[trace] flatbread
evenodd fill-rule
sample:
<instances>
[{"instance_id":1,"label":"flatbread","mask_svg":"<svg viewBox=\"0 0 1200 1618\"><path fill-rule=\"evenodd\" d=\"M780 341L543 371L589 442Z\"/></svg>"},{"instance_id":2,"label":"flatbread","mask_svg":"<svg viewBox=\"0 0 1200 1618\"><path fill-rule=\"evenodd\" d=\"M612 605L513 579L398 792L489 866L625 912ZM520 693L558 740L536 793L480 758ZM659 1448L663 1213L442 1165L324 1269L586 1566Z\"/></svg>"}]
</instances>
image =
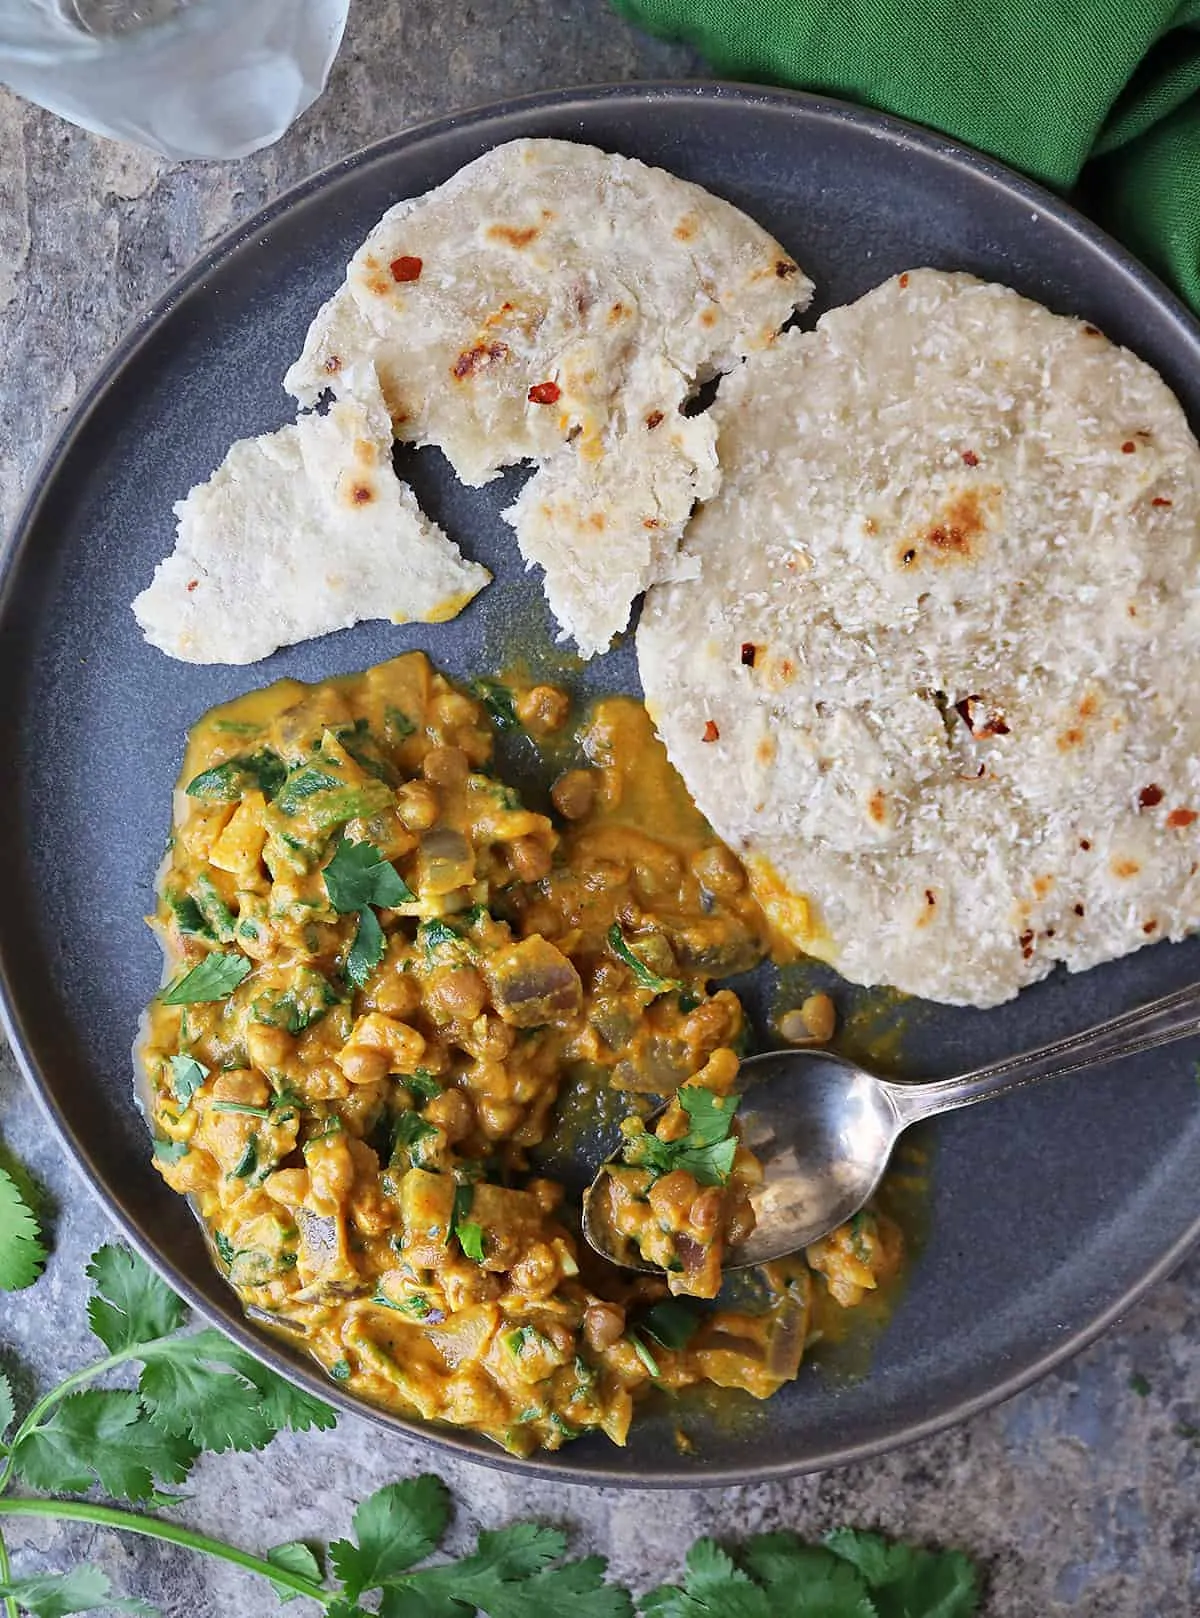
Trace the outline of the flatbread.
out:
<instances>
[{"instance_id":1,"label":"flatbread","mask_svg":"<svg viewBox=\"0 0 1200 1618\"><path fill-rule=\"evenodd\" d=\"M148 642L186 662L241 664L257 661L280 647L371 619L440 622L455 616L490 579L487 569L464 559L454 544L421 512L410 489L393 473L391 420L370 366L361 366L356 378L357 396L336 402L326 415L308 415L274 433L234 444L215 473L174 506L178 522L176 550L157 567L151 585L134 600L133 610Z\"/></svg>"},{"instance_id":2,"label":"flatbread","mask_svg":"<svg viewBox=\"0 0 1200 1618\"><path fill-rule=\"evenodd\" d=\"M526 560L543 568L555 616L587 655L602 650L627 623L634 596L657 578L670 576L682 529L695 501L715 492L714 429L706 417L679 414L698 384L772 342L783 322L811 298L811 283L773 238L733 206L669 173L571 141L521 140L493 149L429 194L393 206L354 255L344 285L320 311L284 384L305 405L327 390L352 395L358 366L365 357L377 369L399 439L440 446L464 483L482 485L506 466L530 460L543 466L507 514Z\"/></svg>"},{"instance_id":3,"label":"flatbread","mask_svg":"<svg viewBox=\"0 0 1200 1618\"><path fill-rule=\"evenodd\" d=\"M1090 327L971 277L918 269L823 317L814 333L791 332L724 382L715 408L723 487L691 523L684 548L700 576L651 591L638 630L638 656L649 705L672 758L713 827L748 859L759 894L792 941L862 984L887 984L940 1001L987 1007L1063 964L1077 971L1193 929L1200 920L1200 666L1200 452L1177 402L1155 371Z\"/></svg>"}]
</instances>

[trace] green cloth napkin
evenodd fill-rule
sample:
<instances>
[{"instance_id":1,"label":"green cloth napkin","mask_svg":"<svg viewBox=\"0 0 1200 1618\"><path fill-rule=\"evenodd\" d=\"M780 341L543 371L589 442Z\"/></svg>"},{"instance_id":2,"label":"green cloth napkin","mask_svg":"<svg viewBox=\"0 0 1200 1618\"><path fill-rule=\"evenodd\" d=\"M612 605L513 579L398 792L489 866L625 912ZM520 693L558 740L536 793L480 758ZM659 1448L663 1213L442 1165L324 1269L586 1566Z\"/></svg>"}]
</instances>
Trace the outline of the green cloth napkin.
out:
<instances>
[{"instance_id":1,"label":"green cloth napkin","mask_svg":"<svg viewBox=\"0 0 1200 1618\"><path fill-rule=\"evenodd\" d=\"M1079 187L1083 206L1200 310L1200 0L779 0L612 0L621 14L655 34L690 41L723 76L791 85L859 101L950 134L1063 192Z\"/></svg>"}]
</instances>

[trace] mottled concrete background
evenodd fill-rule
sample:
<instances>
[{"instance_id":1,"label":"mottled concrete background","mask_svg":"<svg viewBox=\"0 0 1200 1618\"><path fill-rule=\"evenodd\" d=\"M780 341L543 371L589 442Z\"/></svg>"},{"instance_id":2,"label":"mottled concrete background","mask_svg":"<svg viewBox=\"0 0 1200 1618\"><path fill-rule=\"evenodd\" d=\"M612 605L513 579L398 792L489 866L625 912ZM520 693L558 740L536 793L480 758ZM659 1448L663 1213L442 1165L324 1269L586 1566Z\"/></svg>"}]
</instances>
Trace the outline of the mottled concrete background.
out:
<instances>
[{"instance_id":1,"label":"mottled concrete background","mask_svg":"<svg viewBox=\"0 0 1200 1618\"><path fill-rule=\"evenodd\" d=\"M531 1514L571 1526L577 1547L608 1554L615 1573L638 1589L671 1573L693 1537L788 1526L810 1536L843 1522L970 1549L989 1571L988 1618L1046 1618L1070 1612L1096 1618L1189 1618L1200 1611L1200 1439L1200 1315L1194 1298L1200 1263L1196 1258L1116 1330L1057 1376L953 1433L871 1464L770 1486L647 1495L529 1483L470 1464L438 1463L461 1502L458 1532ZM553 85L701 72L688 53L641 38L609 15L603 0L359 0L327 93L276 148L240 163L178 166L92 138L0 92L0 521L11 521L21 489L81 385L134 315L222 231L294 182L364 144L430 115ZM278 1441L263 1458L222 1457L199 1464L184 1518L258 1551L286 1538L343 1531L353 1502L379 1484L431 1464L423 1450L346 1419L335 1434ZM5 1053L0 1052L0 1127L44 1183L55 1208L56 1251L46 1279L31 1293L0 1299L0 1357L25 1389L73 1369L84 1357L83 1266L91 1249L112 1234L58 1150ZM154 1600L173 1618L256 1618L277 1608L260 1583L197 1558L112 1534L38 1528L11 1534L19 1569L31 1571L86 1555L105 1565L118 1589Z\"/></svg>"}]
</instances>

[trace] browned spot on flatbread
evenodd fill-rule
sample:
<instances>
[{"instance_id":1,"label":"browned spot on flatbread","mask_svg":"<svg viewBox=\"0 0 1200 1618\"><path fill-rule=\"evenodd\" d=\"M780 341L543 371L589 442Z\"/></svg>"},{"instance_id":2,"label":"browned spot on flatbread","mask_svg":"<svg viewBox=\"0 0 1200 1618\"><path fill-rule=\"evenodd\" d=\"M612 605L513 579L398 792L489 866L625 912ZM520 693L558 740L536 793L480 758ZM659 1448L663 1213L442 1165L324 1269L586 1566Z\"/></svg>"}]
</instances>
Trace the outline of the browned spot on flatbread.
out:
<instances>
[{"instance_id":1,"label":"browned spot on flatbread","mask_svg":"<svg viewBox=\"0 0 1200 1618\"><path fill-rule=\"evenodd\" d=\"M867 812L871 820L878 824L883 824L886 820L886 801L884 793L877 788L871 795L867 803Z\"/></svg>"},{"instance_id":2,"label":"browned spot on flatbread","mask_svg":"<svg viewBox=\"0 0 1200 1618\"><path fill-rule=\"evenodd\" d=\"M693 239L697 233L698 225L698 220L695 215L689 213L679 220L674 229L674 237L681 241L688 241Z\"/></svg>"},{"instance_id":3,"label":"browned spot on flatbread","mask_svg":"<svg viewBox=\"0 0 1200 1618\"><path fill-rule=\"evenodd\" d=\"M456 381L464 381L473 377L490 366L507 358L510 352L507 344L498 341L487 343L478 343L469 349L463 350L456 358L451 368L451 373Z\"/></svg>"},{"instance_id":4,"label":"browned spot on flatbread","mask_svg":"<svg viewBox=\"0 0 1200 1618\"><path fill-rule=\"evenodd\" d=\"M1187 808L1180 807L1172 810L1167 817L1167 826L1177 829L1183 829L1193 824L1198 819L1197 812Z\"/></svg>"},{"instance_id":5,"label":"browned spot on flatbread","mask_svg":"<svg viewBox=\"0 0 1200 1618\"><path fill-rule=\"evenodd\" d=\"M327 374L336 374L341 368L341 360L339 356L335 355L331 355L326 358L323 367Z\"/></svg>"},{"instance_id":6,"label":"browned spot on flatbread","mask_svg":"<svg viewBox=\"0 0 1200 1618\"><path fill-rule=\"evenodd\" d=\"M1038 900L1044 900L1048 895L1054 886L1055 880L1051 874L1045 874L1034 878L1032 886L1035 896Z\"/></svg>"},{"instance_id":7,"label":"browned spot on flatbread","mask_svg":"<svg viewBox=\"0 0 1200 1618\"><path fill-rule=\"evenodd\" d=\"M354 505L364 505L372 502L376 498L374 489L368 482L360 481L351 485L349 492L349 502Z\"/></svg>"},{"instance_id":8,"label":"browned spot on flatbread","mask_svg":"<svg viewBox=\"0 0 1200 1618\"><path fill-rule=\"evenodd\" d=\"M988 509L999 497L1000 489L972 487L957 491L926 529L919 534L901 541L894 552L901 567L910 567L922 556L940 565L975 561L981 553L981 541L988 528Z\"/></svg>"},{"instance_id":9,"label":"browned spot on flatbread","mask_svg":"<svg viewBox=\"0 0 1200 1618\"><path fill-rule=\"evenodd\" d=\"M1079 727L1070 727L1058 736L1057 745L1060 751L1067 751L1082 744L1084 740L1084 733Z\"/></svg>"},{"instance_id":10,"label":"browned spot on flatbread","mask_svg":"<svg viewBox=\"0 0 1200 1618\"><path fill-rule=\"evenodd\" d=\"M1120 879L1128 879L1137 875L1141 869L1139 862L1127 856L1117 856L1109 863L1113 875Z\"/></svg>"},{"instance_id":11,"label":"browned spot on flatbread","mask_svg":"<svg viewBox=\"0 0 1200 1618\"><path fill-rule=\"evenodd\" d=\"M1092 718L1098 711L1099 703L1095 693L1087 693L1081 700L1078 705L1079 716L1084 719Z\"/></svg>"},{"instance_id":12,"label":"browned spot on flatbread","mask_svg":"<svg viewBox=\"0 0 1200 1618\"><path fill-rule=\"evenodd\" d=\"M488 227L486 234L490 239L503 242L518 249L526 248L540 233L540 226L521 227L497 223Z\"/></svg>"}]
</instances>

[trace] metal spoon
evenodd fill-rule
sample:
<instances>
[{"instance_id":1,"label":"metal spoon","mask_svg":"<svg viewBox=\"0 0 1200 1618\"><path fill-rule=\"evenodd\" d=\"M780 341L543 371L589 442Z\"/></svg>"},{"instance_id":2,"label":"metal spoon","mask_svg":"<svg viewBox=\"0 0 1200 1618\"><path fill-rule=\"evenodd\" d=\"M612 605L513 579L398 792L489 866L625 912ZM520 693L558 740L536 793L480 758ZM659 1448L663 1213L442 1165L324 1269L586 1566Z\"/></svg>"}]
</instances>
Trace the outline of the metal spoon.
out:
<instances>
[{"instance_id":1,"label":"metal spoon","mask_svg":"<svg viewBox=\"0 0 1200 1618\"><path fill-rule=\"evenodd\" d=\"M1192 985L1078 1034L950 1079L925 1082L897 1082L880 1078L830 1050L786 1049L755 1056L742 1065L740 1080L744 1093L737 1114L742 1141L759 1157L765 1171L763 1184L751 1197L757 1224L749 1239L726 1254L724 1267L731 1270L768 1262L808 1246L850 1219L871 1197L882 1178L898 1136L912 1123L1001 1095L1025 1085L1139 1053L1200 1032L1200 985ZM600 1215L596 1189L609 1167L603 1164L585 1195L583 1229L587 1240L600 1254L625 1267L654 1272L655 1266L617 1255L618 1238Z\"/></svg>"}]
</instances>

